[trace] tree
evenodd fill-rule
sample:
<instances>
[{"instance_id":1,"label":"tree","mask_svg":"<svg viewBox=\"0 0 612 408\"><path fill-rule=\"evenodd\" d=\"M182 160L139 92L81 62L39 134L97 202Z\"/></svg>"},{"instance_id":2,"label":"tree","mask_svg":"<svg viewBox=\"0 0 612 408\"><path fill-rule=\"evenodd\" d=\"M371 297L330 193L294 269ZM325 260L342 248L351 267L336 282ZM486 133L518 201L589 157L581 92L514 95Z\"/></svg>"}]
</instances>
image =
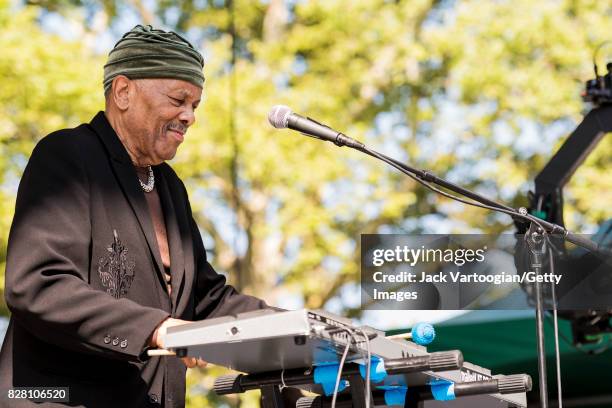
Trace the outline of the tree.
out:
<instances>
[{"instance_id":1,"label":"tree","mask_svg":"<svg viewBox=\"0 0 612 408\"><path fill-rule=\"evenodd\" d=\"M102 105L101 84L101 72L97 69L102 63L101 59L93 55L88 44L65 40L55 35L50 35L42 30L37 22L38 8L16 6L5 0L0 0L0 41L4 54L0 61L0 147L2 151L0 158L0 253L3 289L6 252L9 229L13 214L17 185L28 158L36 141L52 131L88 121ZM1 301L3 314L8 314L5 303Z\"/></svg>"}]
</instances>

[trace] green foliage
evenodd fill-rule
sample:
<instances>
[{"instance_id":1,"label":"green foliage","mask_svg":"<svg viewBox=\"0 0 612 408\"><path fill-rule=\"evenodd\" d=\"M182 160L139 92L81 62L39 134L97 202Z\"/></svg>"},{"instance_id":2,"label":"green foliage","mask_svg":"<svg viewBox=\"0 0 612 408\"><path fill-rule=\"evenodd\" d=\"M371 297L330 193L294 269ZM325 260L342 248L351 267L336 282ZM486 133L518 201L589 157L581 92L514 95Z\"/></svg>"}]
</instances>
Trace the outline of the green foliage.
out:
<instances>
[{"instance_id":1,"label":"green foliage","mask_svg":"<svg viewBox=\"0 0 612 408\"><path fill-rule=\"evenodd\" d=\"M0 4L0 43L2 47L2 57L0 61L0 204L0 257L3 277L9 228L12 218L17 184L29 155L36 141L54 130L69 127L90 119L96 111L102 109L101 65L103 60L92 54L85 37L83 43L66 41L42 31L37 23L38 7L21 7L2 0ZM2 301L2 312L7 315L6 307ZM5 282L2 277L2 289Z\"/></svg>"},{"instance_id":2,"label":"green foliage","mask_svg":"<svg viewBox=\"0 0 612 408\"><path fill-rule=\"evenodd\" d=\"M249 246L245 253L238 253L217 229L227 228L227 223L210 221L204 229L212 233L220 266L253 293L265 294L280 274L284 290L300 291L309 307L322 306L346 283L357 280L359 233L382 231L429 231L420 217L431 212L447 222L451 231L511 232L510 218L454 204L423 190L380 163L351 152L267 128L262 121L269 107L279 102L287 104L420 167L426 167L514 205L523 204L528 184L560 142L560 126L567 134L580 119L582 104L578 95L584 80L590 77L590 56L595 44L605 39L608 6L599 3L519 2L461 2L455 5L435 2L334 1L298 3L284 14L278 10L283 2L271 2L267 10L242 2L235 2L237 62L229 73L231 32L225 23L216 26L218 35L205 44L209 52L207 102L190 139L175 164L194 189L216 192L215 199L202 204L202 215L216 205L229 205ZM603 221L610 210L588 210L587 196L569 194L568 215L577 204L583 207L576 229ZM186 27L207 15L221 15L229 10L207 8L195 13ZM602 173L604 163L593 158L580 172ZM373 125L386 113L393 123L389 131ZM251 13L265 11L262 25ZM582 189L594 187L596 179L591 176ZM232 97L232 80L238 84Z\"/></svg>"}]
</instances>

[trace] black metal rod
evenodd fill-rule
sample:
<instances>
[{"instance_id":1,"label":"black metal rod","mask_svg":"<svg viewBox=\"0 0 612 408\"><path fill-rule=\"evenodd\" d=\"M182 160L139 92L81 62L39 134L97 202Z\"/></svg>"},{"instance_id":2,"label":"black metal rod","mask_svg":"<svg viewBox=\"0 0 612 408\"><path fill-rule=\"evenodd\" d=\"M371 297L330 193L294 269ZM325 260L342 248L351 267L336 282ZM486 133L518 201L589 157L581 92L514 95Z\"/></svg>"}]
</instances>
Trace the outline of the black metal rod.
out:
<instances>
[{"instance_id":1,"label":"black metal rod","mask_svg":"<svg viewBox=\"0 0 612 408\"><path fill-rule=\"evenodd\" d=\"M516 210L509 206L494 201L477 193L450 182L437 176L431 172L418 169L412 167L393 158L377 152L379 154L399 166L412 173L424 181L431 182L479 202L487 205L515 212ZM367 148L359 151L369 154L368 150L372 150Z\"/></svg>"},{"instance_id":2,"label":"black metal rod","mask_svg":"<svg viewBox=\"0 0 612 408\"><path fill-rule=\"evenodd\" d=\"M280 390L278 386L266 386L261 388L261 408L284 408L284 404Z\"/></svg>"},{"instance_id":3,"label":"black metal rod","mask_svg":"<svg viewBox=\"0 0 612 408\"><path fill-rule=\"evenodd\" d=\"M589 112L578 126L563 143L562 145L545 166L535 178L535 193L538 195L553 193L558 189L562 189L585 159L594 148L601 140L603 136L612 130L612 106L607 105L596 108Z\"/></svg>"},{"instance_id":4,"label":"black metal rod","mask_svg":"<svg viewBox=\"0 0 612 408\"><path fill-rule=\"evenodd\" d=\"M544 309L542 291L542 284L537 280L535 284L536 300L536 326L537 348L538 365L539 385L541 408L548 408L547 374L545 344L544 321ZM536 267L534 271L538 277L541 273L540 267Z\"/></svg>"},{"instance_id":5,"label":"black metal rod","mask_svg":"<svg viewBox=\"0 0 612 408\"><path fill-rule=\"evenodd\" d=\"M517 210L509 206L497 202L465 188L443 179L428 171L417 169L385 155L363 146L348 146L363 153L381 160L390 162L402 171L414 175L419 179L426 182L430 182L480 203L509 214L514 218L526 219L532 222L540 225L550 234L561 234L567 241L582 247L594 252L599 251L599 245L592 241L572 232L557 224L544 220L538 218L528 213L521 213Z\"/></svg>"},{"instance_id":6,"label":"black metal rod","mask_svg":"<svg viewBox=\"0 0 612 408\"><path fill-rule=\"evenodd\" d=\"M366 393L365 380L358 374L354 374L348 377L350 385L351 398L353 403L353 408L366 408ZM370 402L374 398L369 394ZM373 406L374 402L369 405Z\"/></svg>"},{"instance_id":7,"label":"black metal rod","mask_svg":"<svg viewBox=\"0 0 612 408\"><path fill-rule=\"evenodd\" d=\"M537 279L535 283L536 319L537 355L538 365L538 371L540 395L540 403L543 408L548 408L547 377L545 348L544 317L544 303L542 291L542 285ZM535 273L538 278L541 275L544 258L547 248L548 249L541 232L533 223L531 225L525 236L526 243L529 250L530 264L531 271Z\"/></svg>"}]
</instances>

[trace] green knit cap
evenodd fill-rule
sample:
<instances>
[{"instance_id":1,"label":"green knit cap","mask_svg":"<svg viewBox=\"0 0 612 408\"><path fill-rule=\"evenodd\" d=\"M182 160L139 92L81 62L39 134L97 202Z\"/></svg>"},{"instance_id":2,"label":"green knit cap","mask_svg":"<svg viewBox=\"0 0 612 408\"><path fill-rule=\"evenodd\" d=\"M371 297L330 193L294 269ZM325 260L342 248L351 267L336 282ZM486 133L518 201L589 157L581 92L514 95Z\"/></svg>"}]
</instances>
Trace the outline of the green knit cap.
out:
<instances>
[{"instance_id":1,"label":"green knit cap","mask_svg":"<svg viewBox=\"0 0 612 408\"><path fill-rule=\"evenodd\" d=\"M104 68L104 87L105 93L110 89L113 79L118 75L124 75L130 79L149 78L168 78L184 80L202 88L204 81L203 71L204 63L202 55L184 38L175 32L156 29L151 26L136 25L133 29L125 34L115 45L109 54L108 60Z\"/></svg>"}]
</instances>

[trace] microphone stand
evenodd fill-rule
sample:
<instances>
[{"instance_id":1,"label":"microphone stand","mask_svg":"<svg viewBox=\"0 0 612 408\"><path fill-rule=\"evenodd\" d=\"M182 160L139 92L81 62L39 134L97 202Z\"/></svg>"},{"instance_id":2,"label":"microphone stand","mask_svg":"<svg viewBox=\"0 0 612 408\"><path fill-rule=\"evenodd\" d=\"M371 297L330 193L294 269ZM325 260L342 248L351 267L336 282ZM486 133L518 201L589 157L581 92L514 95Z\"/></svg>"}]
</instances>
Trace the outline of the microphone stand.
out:
<instances>
[{"instance_id":1,"label":"microphone stand","mask_svg":"<svg viewBox=\"0 0 612 408\"><path fill-rule=\"evenodd\" d=\"M380 160L390 165L426 187L444 196L463 203L508 214L514 219L522 219L530 222L530 227L525 236L530 255L530 264L536 274L540 275L547 250L552 250L546 242L551 245L548 234L559 234L566 240L593 252L599 251L599 245L594 242L568 230L561 226L538 218L532 215L523 206L518 210L490 199L439 177L427 170L417 169L367 147L362 143L339 132L334 138L323 138L304 133L302 134L331 142L339 146L347 146ZM541 284L536 282L535 288L536 302L536 327L540 399L540 407L548 408L547 381L544 324L544 304ZM430 183L434 184L473 200L469 201L453 195L434 187Z\"/></svg>"}]
</instances>

